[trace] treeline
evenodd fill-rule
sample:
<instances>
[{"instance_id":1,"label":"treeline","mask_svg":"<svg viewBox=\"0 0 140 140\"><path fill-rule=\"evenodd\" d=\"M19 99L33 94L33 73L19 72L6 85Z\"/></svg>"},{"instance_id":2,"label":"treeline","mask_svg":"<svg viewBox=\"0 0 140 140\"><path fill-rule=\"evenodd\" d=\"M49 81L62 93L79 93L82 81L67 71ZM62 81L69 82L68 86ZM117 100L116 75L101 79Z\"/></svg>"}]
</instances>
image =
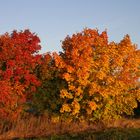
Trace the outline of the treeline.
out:
<instances>
[{"instance_id":1,"label":"treeline","mask_svg":"<svg viewBox=\"0 0 140 140\"><path fill-rule=\"evenodd\" d=\"M88 29L84 29L82 32L74 34L71 36L67 36L62 43L62 47L63 51L59 53L54 52L52 53L47 52L43 54L38 53L41 48L39 38L36 34L32 33L28 30L20 31L13 31L11 34L7 33L0 35L0 119L14 120L19 116L29 113L36 115L48 114L57 118L64 118L64 119L84 121L85 120L92 121L108 119L116 119L123 116L133 115L135 109L140 99L139 79L140 75L140 51L135 44L132 43L128 34L118 43L112 42L108 42L108 37L106 31L99 33L98 30Z\"/></svg>"}]
</instances>

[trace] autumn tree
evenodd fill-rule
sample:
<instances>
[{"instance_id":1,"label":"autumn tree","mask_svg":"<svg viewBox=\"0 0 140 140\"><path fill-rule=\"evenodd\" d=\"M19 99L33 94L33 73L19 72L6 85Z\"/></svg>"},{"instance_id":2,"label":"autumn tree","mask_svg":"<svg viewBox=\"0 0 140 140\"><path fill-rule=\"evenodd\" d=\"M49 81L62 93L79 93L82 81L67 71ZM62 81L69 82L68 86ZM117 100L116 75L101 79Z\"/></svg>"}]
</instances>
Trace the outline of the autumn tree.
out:
<instances>
[{"instance_id":1,"label":"autumn tree","mask_svg":"<svg viewBox=\"0 0 140 140\"><path fill-rule=\"evenodd\" d=\"M79 33L68 36L65 39L62 43L63 50L60 54L54 53L53 57L54 57L55 66L58 70L59 74L58 73L59 78L64 80L66 82L66 86L59 91L59 97L63 102L60 111L64 115L73 117L74 118L83 119L87 118L93 121L98 119L113 118L117 118L123 115L129 115L133 114L133 109L137 107L137 102L140 98L140 91L138 86L138 82L140 71L140 50L138 50L136 45L132 44L129 36L127 34L124 38L119 44L114 42L108 43L108 37L106 31L102 32L101 34L96 30L86 29Z\"/></svg>"},{"instance_id":2,"label":"autumn tree","mask_svg":"<svg viewBox=\"0 0 140 140\"><path fill-rule=\"evenodd\" d=\"M36 76L36 68L41 62L41 56L37 54L40 49L40 41L38 37L33 33L32 33L28 30L24 30L26 31L19 31L21 32L14 31L10 34L7 33L3 35L0 35L0 116L3 117L8 117L13 118L15 117L21 112L23 103L32 96L32 92L36 91L36 87L40 85L40 82Z\"/></svg>"},{"instance_id":3,"label":"autumn tree","mask_svg":"<svg viewBox=\"0 0 140 140\"><path fill-rule=\"evenodd\" d=\"M59 111L63 102L60 97L59 94L60 90L64 88L67 84L63 79L58 76L59 75L59 71L55 65L54 60L54 58L52 54L50 53L44 53L46 54L42 54L42 62L39 68L39 78L42 84L37 89L37 90L34 95L33 98L31 106L32 109L37 111L35 112L38 114L45 114L49 115L50 114L51 116L56 115L60 115Z\"/></svg>"},{"instance_id":4,"label":"autumn tree","mask_svg":"<svg viewBox=\"0 0 140 140\"><path fill-rule=\"evenodd\" d=\"M107 33L106 31L99 33L98 30L86 29L81 32L66 37L62 44L63 51L59 53L48 53L41 55L37 55L40 48L40 42L39 38L28 30L22 31L21 32L13 31L11 35L7 33L0 36L0 110L1 117L6 117L11 115L11 119L15 117L20 113L23 108L23 104L28 101L41 113L47 112L60 115L74 119L84 120L86 119L92 121L102 119L117 118L126 115L133 115L133 109L137 107L137 101L140 101L139 79L140 75L140 52L135 44L132 44L130 37L127 35L118 43L113 42L109 43Z\"/></svg>"}]
</instances>

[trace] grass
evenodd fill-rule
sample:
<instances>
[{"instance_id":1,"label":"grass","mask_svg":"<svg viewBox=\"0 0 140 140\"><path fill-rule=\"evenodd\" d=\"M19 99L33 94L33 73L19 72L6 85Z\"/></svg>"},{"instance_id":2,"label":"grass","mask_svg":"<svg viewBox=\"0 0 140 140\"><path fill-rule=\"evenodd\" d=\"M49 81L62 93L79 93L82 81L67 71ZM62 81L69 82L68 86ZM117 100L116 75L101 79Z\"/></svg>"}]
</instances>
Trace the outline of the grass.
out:
<instances>
[{"instance_id":1,"label":"grass","mask_svg":"<svg viewBox=\"0 0 140 140\"><path fill-rule=\"evenodd\" d=\"M99 131L97 132L93 131L89 131L80 133L72 134L56 135L51 136L49 137L39 138L17 139L18 140L140 140L140 129L128 128L125 129L121 128L109 128L111 129L107 129L103 131Z\"/></svg>"},{"instance_id":2,"label":"grass","mask_svg":"<svg viewBox=\"0 0 140 140\"><path fill-rule=\"evenodd\" d=\"M8 125L8 123L5 123L1 122L0 125L0 140L52 140L129 140L133 139L140 140L140 119L121 119L109 122L103 123L105 122L99 122L95 124L90 124L86 122L81 123L77 122L73 122L61 121L55 122L48 117L46 116L42 116L38 117L32 116L29 115L24 118L19 118L14 125Z\"/></svg>"}]
</instances>

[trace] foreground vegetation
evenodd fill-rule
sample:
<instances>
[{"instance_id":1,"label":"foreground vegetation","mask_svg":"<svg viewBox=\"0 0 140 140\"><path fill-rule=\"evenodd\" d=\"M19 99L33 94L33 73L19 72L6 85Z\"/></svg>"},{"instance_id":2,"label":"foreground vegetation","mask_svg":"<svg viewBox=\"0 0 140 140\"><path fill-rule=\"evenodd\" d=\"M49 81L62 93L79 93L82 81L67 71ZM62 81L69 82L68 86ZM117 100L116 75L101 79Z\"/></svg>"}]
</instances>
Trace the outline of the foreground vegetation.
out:
<instances>
[{"instance_id":1,"label":"foreground vegetation","mask_svg":"<svg viewBox=\"0 0 140 140\"><path fill-rule=\"evenodd\" d=\"M124 129L117 128L113 129L108 129L104 131L95 132L93 131L85 132L77 134L70 134L72 135L67 134L58 136L57 135L46 138L38 138L28 139L31 140L139 140L140 138L140 129Z\"/></svg>"},{"instance_id":2,"label":"foreground vegetation","mask_svg":"<svg viewBox=\"0 0 140 140\"><path fill-rule=\"evenodd\" d=\"M128 129L114 128L110 128L112 129L108 129L103 131L94 132L96 131L90 131L78 133L72 134L55 135L49 137L33 138L17 138L14 140L139 140L140 138L140 129L130 129L126 128Z\"/></svg>"},{"instance_id":3,"label":"foreground vegetation","mask_svg":"<svg viewBox=\"0 0 140 140\"><path fill-rule=\"evenodd\" d=\"M95 139L103 138L104 135L106 139L108 137L109 137L113 139L115 137L124 137L129 136L127 137L132 137L133 135L137 137L139 136L140 128L140 119L124 119L112 120L104 122L96 122L92 123L86 122L81 122L75 121L69 122L64 120L50 119L49 117L45 116L41 116L37 117L33 116L26 116L26 118L20 118L15 122L13 124L9 124L6 122L1 122L0 135L0 139L4 140L9 139L9 140L16 139L43 139L49 139L53 140L58 139L79 139L82 137L86 139L91 138L97 138Z\"/></svg>"}]
</instances>

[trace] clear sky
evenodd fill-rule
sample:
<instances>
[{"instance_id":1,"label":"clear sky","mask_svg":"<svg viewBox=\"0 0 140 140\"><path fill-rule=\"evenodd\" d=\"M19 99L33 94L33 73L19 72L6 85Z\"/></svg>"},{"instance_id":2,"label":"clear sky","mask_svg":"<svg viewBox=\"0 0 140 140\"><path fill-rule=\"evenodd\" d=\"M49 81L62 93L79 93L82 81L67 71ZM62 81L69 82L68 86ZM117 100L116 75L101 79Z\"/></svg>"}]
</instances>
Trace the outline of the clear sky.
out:
<instances>
[{"instance_id":1,"label":"clear sky","mask_svg":"<svg viewBox=\"0 0 140 140\"><path fill-rule=\"evenodd\" d=\"M42 49L41 53L49 51L57 51L57 52L61 51L61 42L66 36L82 30L86 27L91 28L98 28L100 32L101 32L107 29L109 38L109 41L114 41L118 42L122 39L125 34L129 34L131 37L133 42L137 44L140 49L140 0L1 0L0 7L0 35L6 32L10 32L15 29L20 30L29 29L33 32L37 33L41 40Z\"/></svg>"}]
</instances>

